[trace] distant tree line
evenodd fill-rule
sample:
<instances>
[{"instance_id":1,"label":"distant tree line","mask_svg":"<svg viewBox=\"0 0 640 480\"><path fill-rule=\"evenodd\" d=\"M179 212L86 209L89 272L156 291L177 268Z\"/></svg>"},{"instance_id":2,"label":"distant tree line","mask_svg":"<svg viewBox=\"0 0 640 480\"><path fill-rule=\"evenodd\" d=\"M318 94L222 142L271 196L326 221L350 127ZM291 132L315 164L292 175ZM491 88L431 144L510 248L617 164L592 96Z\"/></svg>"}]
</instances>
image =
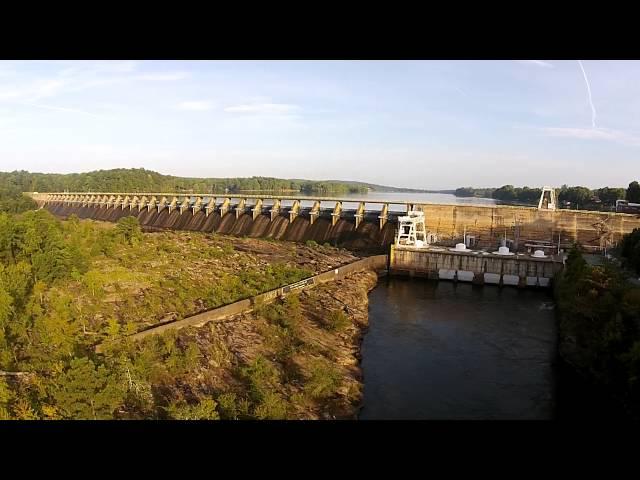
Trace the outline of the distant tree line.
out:
<instances>
[{"instance_id":1,"label":"distant tree line","mask_svg":"<svg viewBox=\"0 0 640 480\"><path fill-rule=\"evenodd\" d=\"M33 173L25 171L0 172L0 190L15 192L35 191L40 192L65 191L90 192L88 191L171 192L222 193L226 191L233 193L244 191L290 191L323 194L366 193L368 190L366 186L354 183L280 179L267 177L233 178L193 178L169 176L143 169L112 169L84 173L58 174Z\"/></svg>"},{"instance_id":2,"label":"distant tree line","mask_svg":"<svg viewBox=\"0 0 640 480\"><path fill-rule=\"evenodd\" d=\"M627 189L619 187L605 187L597 189L591 189L581 186L570 186L564 185L556 190L560 207L589 210L610 210L615 207L616 201L625 199L632 203L640 203L640 185L636 180L629 184ZM484 188L462 187L455 190L455 195L461 197L476 197L491 198L509 203L537 204L541 194L541 188L515 187L511 185L505 185L499 188Z\"/></svg>"}]
</instances>

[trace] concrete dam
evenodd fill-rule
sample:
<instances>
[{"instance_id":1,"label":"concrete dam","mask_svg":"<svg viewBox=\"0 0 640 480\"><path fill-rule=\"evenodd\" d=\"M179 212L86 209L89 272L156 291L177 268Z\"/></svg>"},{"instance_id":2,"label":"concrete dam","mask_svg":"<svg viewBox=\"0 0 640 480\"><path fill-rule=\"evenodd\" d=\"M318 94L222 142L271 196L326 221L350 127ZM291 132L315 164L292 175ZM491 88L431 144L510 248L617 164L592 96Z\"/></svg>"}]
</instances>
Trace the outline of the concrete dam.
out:
<instances>
[{"instance_id":1,"label":"concrete dam","mask_svg":"<svg viewBox=\"0 0 640 480\"><path fill-rule=\"evenodd\" d=\"M394 240L397 213L389 212L387 218L380 218L379 213L355 209L341 209L342 201L330 209L320 207L320 202L325 200L295 199L284 204L286 200L250 202L245 198L230 197L217 202L202 196L200 201L178 196L156 201L139 200L138 196L121 194L116 196L112 203L90 203L85 200L70 200L69 195L61 199L47 200L41 203L42 207L59 217L64 218L74 214L80 218L114 222L125 216L135 216L145 231L153 231L169 229L218 233L228 235L302 242L310 240L356 250L376 252L385 250ZM305 206L309 202L314 205Z\"/></svg>"},{"instance_id":2,"label":"concrete dam","mask_svg":"<svg viewBox=\"0 0 640 480\"><path fill-rule=\"evenodd\" d=\"M125 216L135 216L146 231L169 229L196 231L301 242L310 240L356 250L386 252L394 240L398 217L411 210L423 210L427 229L434 243L453 245L465 236L473 239L474 248L493 248L505 239L514 251L526 249L529 242L544 242L566 248L575 242L596 250L614 246L623 235L640 226L640 214L567 210L542 210L532 207L497 205L488 206L470 205L418 204L414 202L388 201L346 198L293 196L281 195L134 193L115 193L29 193L41 207L62 218L74 214L79 217L114 222Z\"/></svg>"}]
</instances>

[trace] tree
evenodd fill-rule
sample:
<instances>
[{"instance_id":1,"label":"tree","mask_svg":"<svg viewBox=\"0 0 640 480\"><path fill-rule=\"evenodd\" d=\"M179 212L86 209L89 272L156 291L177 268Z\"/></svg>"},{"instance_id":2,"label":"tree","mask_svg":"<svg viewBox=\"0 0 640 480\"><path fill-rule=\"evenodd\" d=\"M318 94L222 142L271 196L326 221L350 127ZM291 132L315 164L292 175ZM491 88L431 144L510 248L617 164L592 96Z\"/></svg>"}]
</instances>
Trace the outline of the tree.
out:
<instances>
[{"instance_id":1,"label":"tree","mask_svg":"<svg viewBox=\"0 0 640 480\"><path fill-rule=\"evenodd\" d=\"M640 185L637 180L630 183L626 192L626 200L632 203L640 203Z\"/></svg>"},{"instance_id":2,"label":"tree","mask_svg":"<svg viewBox=\"0 0 640 480\"><path fill-rule=\"evenodd\" d=\"M640 229L634 229L632 232L624 236L621 242L621 255L637 273L640 273Z\"/></svg>"},{"instance_id":3,"label":"tree","mask_svg":"<svg viewBox=\"0 0 640 480\"><path fill-rule=\"evenodd\" d=\"M456 189L454 195L460 197L472 197L476 194L475 193L474 189L471 187L462 187Z\"/></svg>"},{"instance_id":4,"label":"tree","mask_svg":"<svg viewBox=\"0 0 640 480\"><path fill-rule=\"evenodd\" d=\"M584 208L590 203L593 196L593 194L590 189L580 186L570 187L561 189L558 199L560 201L564 201L569 202L579 208L580 207Z\"/></svg>"},{"instance_id":5,"label":"tree","mask_svg":"<svg viewBox=\"0 0 640 480\"><path fill-rule=\"evenodd\" d=\"M603 204L607 206L615 206L617 200L624 198L626 192L624 188L616 188L604 187L596 190L596 194Z\"/></svg>"},{"instance_id":6,"label":"tree","mask_svg":"<svg viewBox=\"0 0 640 480\"><path fill-rule=\"evenodd\" d=\"M118 221L116 226L116 230L118 234L125 242L132 246L138 243L143 237L142 231L137 218L132 216L127 216L122 218Z\"/></svg>"},{"instance_id":7,"label":"tree","mask_svg":"<svg viewBox=\"0 0 640 480\"><path fill-rule=\"evenodd\" d=\"M52 395L55 400L57 406L65 417L71 419L113 419L114 412L123 402L125 392L123 387L114 375L110 375L104 366L95 367L94 363L86 357L71 360L69 369L59 377Z\"/></svg>"},{"instance_id":8,"label":"tree","mask_svg":"<svg viewBox=\"0 0 640 480\"><path fill-rule=\"evenodd\" d=\"M576 243L571 248L567 259L565 273L566 277L572 281L574 281L580 278L584 275L584 272L588 269L588 265L586 261L583 257L579 247Z\"/></svg>"},{"instance_id":9,"label":"tree","mask_svg":"<svg viewBox=\"0 0 640 480\"><path fill-rule=\"evenodd\" d=\"M517 199L517 195L515 189L513 185L505 185L493 191L493 198L504 201L513 201Z\"/></svg>"}]
</instances>

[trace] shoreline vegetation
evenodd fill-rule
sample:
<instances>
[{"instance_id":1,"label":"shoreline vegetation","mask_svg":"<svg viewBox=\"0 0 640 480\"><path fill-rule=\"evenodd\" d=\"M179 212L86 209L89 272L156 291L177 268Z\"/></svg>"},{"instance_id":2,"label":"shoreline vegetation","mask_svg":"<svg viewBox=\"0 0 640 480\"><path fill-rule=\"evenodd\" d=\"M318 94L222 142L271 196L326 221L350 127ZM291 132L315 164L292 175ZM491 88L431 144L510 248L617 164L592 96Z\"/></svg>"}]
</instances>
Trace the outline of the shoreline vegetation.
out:
<instances>
[{"instance_id":1,"label":"shoreline vegetation","mask_svg":"<svg viewBox=\"0 0 640 480\"><path fill-rule=\"evenodd\" d=\"M447 193L453 193L453 190L429 190L393 187L355 181L325 180L284 179L268 177L220 178L195 178L171 176L144 169L113 169L79 173L66 174L36 173L24 171L0 172L0 190L10 191L14 198L21 192L42 192L63 191L86 192L95 191L201 193L227 192L231 194L242 192L295 192L320 195L329 194L365 194L371 191L378 192Z\"/></svg>"},{"instance_id":2,"label":"shoreline vegetation","mask_svg":"<svg viewBox=\"0 0 640 480\"><path fill-rule=\"evenodd\" d=\"M611 399L618 407L621 413L629 419L640 419L640 288L632 283L621 265L613 259L598 265L589 265L576 244L571 250L564 270L554 282L554 292L558 308L558 344L560 357L601 394ZM626 239L635 238L635 249L640 252L640 229ZM597 414L608 412L593 412Z\"/></svg>"},{"instance_id":3,"label":"shoreline vegetation","mask_svg":"<svg viewBox=\"0 0 640 480\"><path fill-rule=\"evenodd\" d=\"M570 187L566 185L556 188L557 198L560 208L607 211L615 210L616 201L625 199L632 203L640 203L640 184L636 181L632 181L627 188L617 188L606 187L595 189L579 186ZM454 191L454 196L461 197L491 198L508 204L537 205L542 191L540 188L518 187L511 185L505 185L499 188L486 188L460 187Z\"/></svg>"}]
</instances>

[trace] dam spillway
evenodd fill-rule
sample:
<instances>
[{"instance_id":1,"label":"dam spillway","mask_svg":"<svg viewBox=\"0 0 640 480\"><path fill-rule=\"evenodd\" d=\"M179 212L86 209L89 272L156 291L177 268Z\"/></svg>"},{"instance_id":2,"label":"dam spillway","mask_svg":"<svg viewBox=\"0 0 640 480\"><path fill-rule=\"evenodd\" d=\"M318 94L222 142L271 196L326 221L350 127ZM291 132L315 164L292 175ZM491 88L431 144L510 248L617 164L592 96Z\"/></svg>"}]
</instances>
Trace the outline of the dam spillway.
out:
<instances>
[{"instance_id":1,"label":"dam spillway","mask_svg":"<svg viewBox=\"0 0 640 480\"><path fill-rule=\"evenodd\" d=\"M330 211L320 210L313 220L305 208L292 220L284 213L273 217L263 214L254 216L250 213L237 214L228 210L223 216L218 211L207 214L203 211L192 212L164 209L160 211L134 208L99 208L74 204L66 205L60 202L51 202L42 207L62 219L75 214L78 218L114 222L126 216L135 216L145 231L158 231L167 229L217 233L226 235L273 239L297 242L314 241L320 244L328 243L332 245L355 250L377 252L385 251L394 240L395 222L388 222L380 229L376 215L366 213L357 228L353 219L341 218L334 220Z\"/></svg>"},{"instance_id":2,"label":"dam spillway","mask_svg":"<svg viewBox=\"0 0 640 480\"><path fill-rule=\"evenodd\" d=\"M79 217L114 222L125 216L136 216L145 230L175 229L218 233L231 235L294 241L314 241L352 249L384 251L393 243L398 217L406 211L418 209L425 213L426 229L443 245L453 245L465 235L473 237L475 248L493 248L505 237L515 251L526 248L528 242L549 242L566 248L575 242L596 249L608 248L614 245L627 233L640 226L640 214L568 210L542 210L534 207L495 205L490 206L434 204L412 202L286 195L135 193L115 193L29 193L39 206L62 218L74 214ZM333 208L324 208L328 203Z\"/></svg>"}]
</instances>

